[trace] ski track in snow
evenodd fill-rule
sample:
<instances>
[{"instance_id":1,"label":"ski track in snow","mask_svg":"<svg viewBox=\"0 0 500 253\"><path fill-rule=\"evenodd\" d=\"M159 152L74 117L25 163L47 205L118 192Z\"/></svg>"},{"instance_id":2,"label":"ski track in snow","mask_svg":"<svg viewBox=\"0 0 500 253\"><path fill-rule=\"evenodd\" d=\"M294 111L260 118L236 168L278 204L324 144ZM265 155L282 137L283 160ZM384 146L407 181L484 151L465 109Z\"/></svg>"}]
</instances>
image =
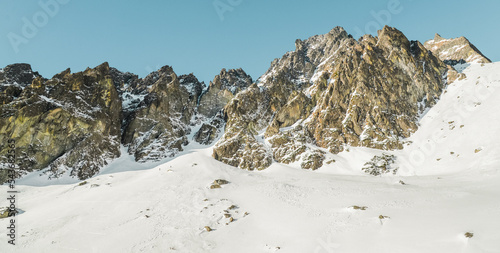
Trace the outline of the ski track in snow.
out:
<instances>
[{"instance_id":1,"label":"ski track in snow","mask_svg":"<svg viewBox=\"0 0 500 253\"><path fill-rule=\"evenodd\" d=\"M408 139L413 142L403 150L387 151L351 147L338 155L328 155L337 161L314 171L301 170L299 164L283 165L275 163L267 170L250 172L223 164L211 158L211 148L193 143L176 158L164 160L160 163L138 164L122 149L123 156L82 186L68 179L55 185L43 181L36 175L30 175L18 183L18 207L25 211L16 217L18 230L15 246L7 244L7 229L0 233L0 252L247 252L500 252L500 144L498 136L500 124L500 63L481 65L473 64L464 71L468 78L451 84L436 105L421 119L419 130ZM398 156L399 175L367 176L360 170L364 163L383 152ZM231 182L220 189L208 188L215 179L225 179ZM8 220L0 219L0 227L7 228ZM463 235L467 232L473 232L475 237L468 239ZM1 198L0 206L7 206L7 199ZM366 210L356 209L352 206L367 206ZM0 186L0 191L7 192L7 186ZM204 226L209 226L213 231L207 232ZM380 220L379 215L388 217ZM228 214L234 219L231 223Z\"/></svg>"}]
</instances>

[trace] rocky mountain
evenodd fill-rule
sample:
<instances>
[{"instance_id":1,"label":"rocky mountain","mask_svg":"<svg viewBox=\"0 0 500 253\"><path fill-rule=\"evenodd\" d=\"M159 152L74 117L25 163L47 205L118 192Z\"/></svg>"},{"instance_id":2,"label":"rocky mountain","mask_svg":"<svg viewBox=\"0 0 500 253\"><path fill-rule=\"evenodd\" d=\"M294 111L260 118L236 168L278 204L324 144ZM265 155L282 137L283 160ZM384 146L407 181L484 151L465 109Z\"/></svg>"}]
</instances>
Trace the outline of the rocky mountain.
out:
<instances>
[{"instance_id":1,"label":"rocky mountain","mask_svg":"<svg viewBox=\"0 0 500 253\"><path fill-rule=\"evenodd\" d=\"M67 173L71 176L86 179L98 173L101 168L120 155L120 145L127 147L127 151L139 162L154 161L173 156L182 150L191 141L188 137L195 125L212 117L212 122L216 122L218 118L213 115L205 115L198 113L198 104L203 94L217 94L216 89L220 92L229 91L232 96L251 82L251 78L242 70L223 70L220 76L216 77L211 89L203 93L205 85L192 74L177 76L171 66L165 66L143 78L131 73L123 73L105 63L99 66L74 74L68 69L48 79L42 77L27 64L14 64L6 67L0 71L1 94L0 119L0 155L5 157L7 150L6 142L10 138L16 140L16 148L17 154L23 165L18 172L20 176L32 171L43 170L51 178ZM220 98L214 97L202 100L207 103L216 104ZM223 125L223 119L214 130L215 135L220 132ZM0 182L5 181L7 171L1 171ZM223 105L217 105L210 109L216 111L222 109Z\"/></svg>"},{"instance_id":2,"label":"rocky mountain","mask_svg":"<svg viewBox=\"0 0 500 253\"><path fill-rule=\"evenodd\" d=\"M197 102L202 90L202 84L192 75L179 78L170 66L165 66L158 71L154 72L146 77L142 86L148 86L148 92L135 111L130 114L125 125L122 140L124 145L128 146L128 152L134 155L137 161L143 162L150 160L157 160L173 156L180 151L183 151L182 146L187 145L188 141L187 136L190 132L189 126L197 106Z\"/></svg>"},{"instance_id":3,"label":"rocky mountain","mask_svg":"<svg viewBox=\"0 0 500 253\"><path fill-rule=\"evenodd\" d=\"M213 117L239 92L249 87L252 83L252 78L248 75L241 69L234 69L227 71L226 69L222 69L219 75L217 75L209 85L207 90L199 101L199 113L207 117Z\"/></svg>"},{"instance_id":4,"label":"rocky mountain","mask_svg":"<svg viewBox=\"0 0 500 253\"><path fill-rule=\"evenodd\" d=\"M31 84L24 87L18 97L0 107L0 154L5 156L7 139L11 138L16 140L16 152L22 161L24 172L38 170L49 167L48 173L52 176L57 176L67 171L73 176L81 178L87 178L94 175L110 160L119 156L121 113L122 104L110 74L110 67L105 63L95 68L72 74L69 69L57 74L52 79L45 79L39 76L33 77ZM8 68L22 68L26 70L31 68L24 65L12 65ZM13 80L6 77L4 80Z\"/></svg>"},{"instance_id":5,"label":"rocky mountain","mask_svg":"<svg viewBox=\"0 0 500 253\"><path fill-rule=\"evenodd\" d=\"M448 69L448 82L450 83L456 80L463 80L466 76L461 72L472 63L491 63L491 61L478 50L469 40L464 37L449 39L442 38L437 32L433 40L429 40L424 43L424 46L446 64Z\"/></svg>"},{"instance_id":6,"label":"rocky mountain","mask_svg":"<svg viewBox=\"0 0 500 253\"><path fill-rule=\"evenodd\" d=\"M469 40L464 37L449 39L442 38L439 34L436 33L434 39L426 41L423 45L440 59L443 61L453 64L461 62L474 63L491 63L491 61L478 50Z\"/></svg>"},{"instance_id":7,"label":"rocky mountain","mask_svg":"<svg viewBox=\"0 0 500 253\"><path fill-rule=\"evenodd\" d=\"M214 158L228 164L250 170L267 168L273 160L284 163L301 161L302 167L314 169L322 166L326 152L339 153L349 146L362 146L381 149L391 149L402 148L405 138L418 129L417 120L425 108L432 106L439 97L446 83L447 66L417 41L409 41L400 31L387 26L379 32L377 37L366 35L358 40L353 39L342 27L336 27L327 34L296 41L296 50L285 54L282 58L273 61L270 68L259 80L259 86L255 85L237 95L224 109L227 120L225 133L215 146L213 154Z\"/></svg>"},{"instance_id":8,"label":"rocky mountain","mask_svg":"<svg viewBox=\"0 0 500 253\"><path fill-rule=\"evenodd\" d=\"M30 64L12 64L14 65L9 65L4 68L0 70L0 104L7 104L11 102L21 94L23 88L31 84L31 83L35 78L40 77L39 73L32 70Z\"/></svg>"},{"instance_id":9,"label":"rocky mountain","mask_svg":"<svg viewBox=\"0 0 500 253\"><path fill-rule=\"evenodd\" d=\"M267 72L255 82L241 69L222 70L207 87L192 74L178 76L170 66L165 66L143 78L131 73L120 71L104 63L92 69L74 73L68 69L47 79L34 72L28 64L12 64L0 71L0 156L6 156L8 138L16 139L18 157L23 163L19 176L31 171L43 170L49 177L58 177L65 174L82 179L91 177L112 160L120 156L120 147L124 146L137 162L156 161L177 155L192 141L207 145L213 144L213 157L221 162L248 170L265 169L274 161L282 163L299 162L304 169L317 169L325 163L336 162L328 157L328 153L339 153L354 145L386 150L402 148L407 137L417 130L419 118L426 109L434 105L446 85L464 75L451 66L457 60L483 61L464 47L438 37L424 45L417 41L410 41L399 30L385 26L376 37L366 35L356 40L341 27L335 27L329 33L295 41L296 49L273 61ZM1 171L0 182L4 182L6 172ZM470 43L469 48L479 51ZM454 58L443 58L447 54Z\"/></svg>"}]
</instances>

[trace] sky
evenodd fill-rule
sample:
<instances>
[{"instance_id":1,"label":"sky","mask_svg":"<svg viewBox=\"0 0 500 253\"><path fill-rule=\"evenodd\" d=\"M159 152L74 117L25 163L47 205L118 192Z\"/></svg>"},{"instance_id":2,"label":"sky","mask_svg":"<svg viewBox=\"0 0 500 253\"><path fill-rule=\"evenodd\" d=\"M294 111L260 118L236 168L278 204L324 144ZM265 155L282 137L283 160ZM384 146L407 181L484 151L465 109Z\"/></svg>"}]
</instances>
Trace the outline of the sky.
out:
<instances>
[{"instance_id":1,"label":"sky","mask_svg":"<svg viewBox=\"0 0 500 253\"><path fill-rule=\"evenodd\" d=\"M500 1L492 0L467 1L395 0L340 1L334 0L157 0L21 0L0 0L0 68L13 63L29 63L35 71L49 78L69 67L74 72L82 71L88 67L94 67L106 61L113 67L125 72L131 72L143 77L165 65L170 65L178 75L193 73L202 81L208 84L223 69L242 68L255 80L268 69L272 60L295 48L295 40L326 33L336 26L342 26L357 39L367 32L376 36L376 30L388 24L400 30L411 40L425 41L433 38L436 32L446 38L465 36L492 61L500 61L500 51L497 44L500 39Z\"/></svg>"}]
</instances>

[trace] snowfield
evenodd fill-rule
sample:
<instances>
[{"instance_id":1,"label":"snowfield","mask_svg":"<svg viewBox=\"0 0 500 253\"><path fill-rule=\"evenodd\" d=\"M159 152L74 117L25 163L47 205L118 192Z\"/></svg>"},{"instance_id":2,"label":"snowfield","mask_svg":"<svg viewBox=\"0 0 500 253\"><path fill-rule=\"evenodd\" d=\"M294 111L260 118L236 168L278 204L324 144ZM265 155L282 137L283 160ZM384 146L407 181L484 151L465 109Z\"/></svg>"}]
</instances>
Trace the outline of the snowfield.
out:
<instances>
[{"instance_id":1,"label":"snowfield","mask_svg":"<svg viewBox=\"0 0 500 253\"><path fill-rule=\"evenodd\" d=\"M9 245L6 228L9 224L8 219L0 219L0 252L65 252L99 253L104 252L287 252L310 253L359 252L451 252L500 252L500 63L473 64L464 70L467 79L451 83L435 106L422 116L419 130L408 139L410 143L403 150L385 151L352 147L340 154L327 157L336 161L315 171L301 170L299 164L284 165L276 163L266 170L249 172L226 165L213 159L211 147L193 144L175 158L156 164L136 164L130 156L123 155L97 176L82 183L65 178L50 182L34 173L18 182L17 206L25 212L16 216L17 234L15 246ZM365 162L382 153L395 154L399 169L397 175L370 176L361 170ZM215 179L224 179L230 182L217 189L209 189ZM1 196L6 196L7 186L0 186ZM1 197L0 207L8 206L6 198ZM471 238L466 238L465 233L473 233Z\"/></svg>"}]
</instances>

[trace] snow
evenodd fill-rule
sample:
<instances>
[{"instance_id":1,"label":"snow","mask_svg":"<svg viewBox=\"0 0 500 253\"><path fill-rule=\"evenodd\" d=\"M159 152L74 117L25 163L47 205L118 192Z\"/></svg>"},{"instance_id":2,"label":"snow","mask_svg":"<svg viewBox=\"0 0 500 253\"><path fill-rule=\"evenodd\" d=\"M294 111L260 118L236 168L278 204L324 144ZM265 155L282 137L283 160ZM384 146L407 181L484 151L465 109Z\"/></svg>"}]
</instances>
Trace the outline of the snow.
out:
<instances>
[{"instance_id":1,"label":"snow","mask_svg":"<svg viewBox=\"0 0 500 253\"><path fill-rule=\"evenodd\" d=\"M124 108L124 110L128 110L134 107L138 106L139 103L143 101L147 94L146 93L142 94L134 94L130 92L127 91L123 93L122 98L123 98L122 103L122 108Z\"/></svg>"},{"instance_id":2,"label":"snow","mask_svg":"<svg viewBox=\"0 0 500 253\"><path fill-rule=\"evenodd\" d=\"M69 111L74 114L80 117L92 120L94 119L84 111L81 110L76 106L73 103L65 101L59 101L55 99L49 98L43 95L38 96L43 100L56 106L64 109ZM101 110L101 108L97 106L98 107L92 107L88 108L91 112L96 112ZM86 104L90 106L87 102L77 95L76 98L82 101Z\"/></svg>"},{"instance_id":3,"label":"snow","mask_svg":"<svg viewBox=\"0 0 500 253\"><path fill-rule=\"evenodd\" d=\"M192 143L178 157L155 164L138 164L122 149L122 157L112 163L97 176L80 186L75 181L54 185L36 183L34 177L18 182L18 207L25 211L16 217L18 228L16 246L8 245L6 231L0 233L0 252L253 252L497 252L500 247L500 186L500 145L498 134L500 127L500 63L481 65L474 64L463 71L468 77L450 85L435 106L422 116L419 130L407 140L413 142L402 150L388 151L349 147L338 155L328 154L326 161L332 159L336 161L315 171L301 170L298 164L285 165L276 163L264 171L245 171L221 163L212 158L212 148ZM383 152L397 156L398 175L369 176L361 171L363 164ZM208 189L214 179L225 179L231 182L220 189ZM0 227L7 227L8 221L0 218ZM1 198L0 206L7 206L7 199ZM475 233L472 238L465 238L465 232ZM223 214L229 214L235 219L232 223ZM366 206L367 210L356 210L355 206ZM7 192L7 186L0 186L0 192ZM205 230L205 225L213 229L209 232ZM380 220L379 215L388 217Z\"/></svg>"}]
</instances>

